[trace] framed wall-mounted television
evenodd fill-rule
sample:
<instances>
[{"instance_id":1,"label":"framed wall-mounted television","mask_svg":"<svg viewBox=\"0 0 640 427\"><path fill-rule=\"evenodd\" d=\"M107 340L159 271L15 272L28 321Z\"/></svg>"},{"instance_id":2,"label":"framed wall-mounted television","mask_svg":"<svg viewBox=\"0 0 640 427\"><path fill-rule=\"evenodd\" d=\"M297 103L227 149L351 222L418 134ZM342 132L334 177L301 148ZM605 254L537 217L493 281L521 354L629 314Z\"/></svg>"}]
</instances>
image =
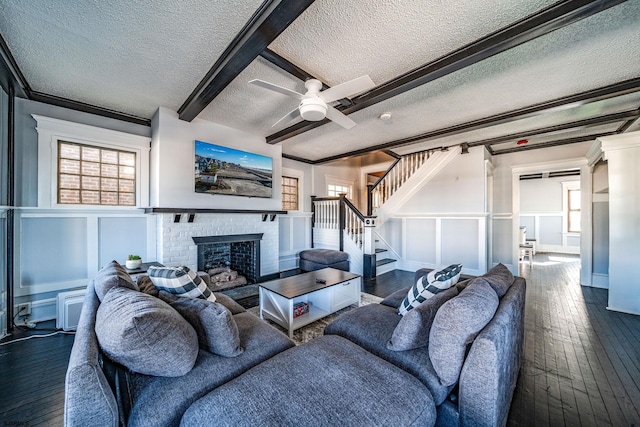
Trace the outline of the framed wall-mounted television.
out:
<instances>
[{"instance_id":1,"label":"framed wall-mounted television","mask_svg":"<svg viewBox=\"0 0 640 427\"><path fill-rule=\"evenodd\" d=\"M202 141L195 140L195 193L233 195L251 197L272 198L272 183L273 161L271 157L234 149Z\"/></svg>"}]
</instances>

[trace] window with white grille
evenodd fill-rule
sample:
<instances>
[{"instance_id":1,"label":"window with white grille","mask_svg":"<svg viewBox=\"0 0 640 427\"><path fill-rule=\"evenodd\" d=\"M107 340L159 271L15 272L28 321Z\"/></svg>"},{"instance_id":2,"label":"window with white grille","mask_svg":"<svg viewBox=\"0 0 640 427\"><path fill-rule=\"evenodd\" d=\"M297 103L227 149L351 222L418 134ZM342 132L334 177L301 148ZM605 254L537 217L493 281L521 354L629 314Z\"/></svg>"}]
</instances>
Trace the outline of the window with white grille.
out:
<instances>
[{"instance_id":1,"label":"window with white grille","mask_svg":"<svg viewBox=\"0 0 640 427\"><path fill-rule=\"evenodd\" d=\"M58 187L57 202L61 204L88 205L136 206L136 153L132 152L63 141L58 141Z\"/></svg>"}]
</instances>

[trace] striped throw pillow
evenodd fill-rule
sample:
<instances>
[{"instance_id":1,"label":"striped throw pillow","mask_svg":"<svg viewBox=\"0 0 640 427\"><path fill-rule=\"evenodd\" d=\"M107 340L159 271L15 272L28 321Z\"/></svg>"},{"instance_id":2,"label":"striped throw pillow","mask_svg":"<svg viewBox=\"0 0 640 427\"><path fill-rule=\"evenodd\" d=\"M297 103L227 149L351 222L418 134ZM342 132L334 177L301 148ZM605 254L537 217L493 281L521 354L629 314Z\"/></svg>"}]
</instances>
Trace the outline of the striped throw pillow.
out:
<instances>
[{"instance_id":1,"label":"striped throw pillow","mask_svg":"<svg viewBox=\"0 0 640 427\"><path fill-rule=\"evenodd\" d=\"M462 264L454 264L438 271L434 270L419 278L411 288L403 301L398 308L398 313L402 316L436 294L451 287L458 282L460 275Z\"/></svg>"},{"instance_id":2,"label":"striped throw pillow","mask_svg":"<svg viewBox=\"0 0 640 427\"><path fill-rule=\"evenodd\" d=\"M156 288L181 297L199 298L214 302L216 301L216 297L208 288L203 280L193 271L187 267L164 267L150 266L147 272L149 277Z\"/></svg>"}]
</instances>

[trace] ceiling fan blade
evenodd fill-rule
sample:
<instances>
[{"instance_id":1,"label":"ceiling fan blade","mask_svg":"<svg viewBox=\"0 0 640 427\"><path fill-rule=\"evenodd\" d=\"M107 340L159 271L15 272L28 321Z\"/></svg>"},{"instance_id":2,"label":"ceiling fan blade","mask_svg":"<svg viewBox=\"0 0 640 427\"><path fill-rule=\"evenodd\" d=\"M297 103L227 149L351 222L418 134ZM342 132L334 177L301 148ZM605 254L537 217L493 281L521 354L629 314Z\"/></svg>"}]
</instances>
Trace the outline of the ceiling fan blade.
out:
<instances>
[{"instance_id":1,"label":"ceiling fan blade","mask_svg":"<svg viewBox=\"0 0 640 427\"><path fill-rule=\"evenodd\" d=\"M339 99L346 98L375 87L375 84L367 74L358 78L352 80L332 87L321 92L319 95L324 101L328 103Z\"/></svg>"},{"instance_id":2,"label":"ceiling fan blade","mask_svg":"<svg viewBox=\"0 0 640 427\"><path fill-rule=\"evenodd\" d=\"M249 83L281 94L297 99L302 99L304 95L300 93L294 91L259 79L250 80Z\"/></svg>"},{"instance_id":3,"label":"ceiling fan blade","mask_svg":"<svg viewBox=\"0 0 640 427\"><path fill-rule=\"evenodd\" d=\"M287 123L294 120L299 117L300 117L300 115L298 107L296 107L296 108L272 125L272 128L281 123Z\"/></svg>"},{"instance_id":4,"label":"ceiling fan blade","mask_svg":"<svg viewBox=\"0 0 640 427\"><path fill-rule=\"evenodd\" d=\"M356 122L355 122L335 108L327 104L327 113L326 117L332 121L346 129L350 129L356 125Z\"/></svg>"}]
</instances>

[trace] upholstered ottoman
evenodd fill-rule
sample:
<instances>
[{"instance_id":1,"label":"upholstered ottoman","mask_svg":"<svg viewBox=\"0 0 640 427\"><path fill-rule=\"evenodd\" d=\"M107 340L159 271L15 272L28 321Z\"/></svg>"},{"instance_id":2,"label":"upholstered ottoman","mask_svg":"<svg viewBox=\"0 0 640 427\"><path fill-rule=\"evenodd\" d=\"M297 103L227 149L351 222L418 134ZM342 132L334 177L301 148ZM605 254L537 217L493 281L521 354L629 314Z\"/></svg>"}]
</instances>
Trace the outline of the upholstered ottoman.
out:
<instances>
[{"instance_id":1,"label":"upholstered ottoman","mask_svg":"<svg viewBox=\"0 0 640 427\"><path fill-rule=\"evenodd\" d=\"M329 267L345 271L349 271L349 258L347 253L340 251L328 249L307 249L309 250L304 250L299 253L299 266L302 271L313 271Z\"/></svg>"},{"instance_id":2,"label":"upholstered ottoman","mask_svg":"<svg viewBox=\"0 0 640 427\"><path fill-rule=\"evenodd\" d=\"M212 391L191 405L182 418L181 426L223 425L228 426L271 426L294 425L332 426L338 425L361 426L434 426L436 417L435 405L428 389L416 378L391 364L377 357L340 336L323 336L308 343L283 352L258 365L236 378Z\"/></svg>"}]
</instances>

